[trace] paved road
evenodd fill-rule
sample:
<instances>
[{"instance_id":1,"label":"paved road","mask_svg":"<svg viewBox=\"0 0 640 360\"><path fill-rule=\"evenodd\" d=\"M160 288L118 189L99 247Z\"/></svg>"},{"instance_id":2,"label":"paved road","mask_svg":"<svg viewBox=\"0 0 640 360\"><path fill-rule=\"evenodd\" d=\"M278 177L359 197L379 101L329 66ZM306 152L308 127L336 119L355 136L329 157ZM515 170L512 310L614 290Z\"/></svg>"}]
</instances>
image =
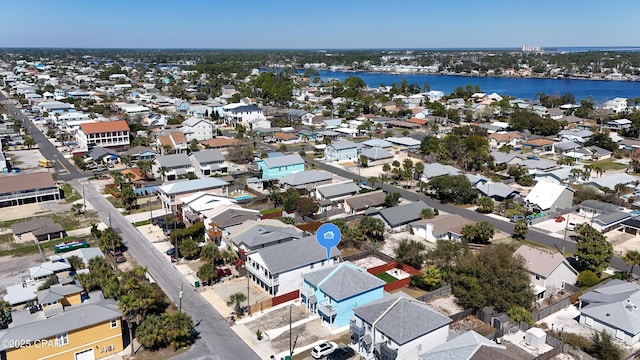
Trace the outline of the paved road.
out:
<instances>
[{"instance_id":1,"label":"paved road","mask_svg":"<svg viewBox=\"0 0 640 360\"><path fill-rule=\"evenodd\" d=\"M439 201L416 192L387 184L384 184L382 189L388 192L398 192L403 198L414 201L421 200L425 202L429 206L445 212L459 215L477 222L480 221L487 221L493 224L495 228L509 234L514 234L514 224L473 211L448 204L444 204ZM527 239L560 250L564 249L572 253L576 251L575 242L569 241L550 236L538 231L530 230L527 234ZM305 160L310 163L315 163L317 167L346 178L357 179L365 182L369 179L346 170L313 160L307 159ZM631 267L626 264L620 257L614 257L611 261L611 267L623 271L630 271ZM640 267L634 267L634 274L640 275Z\"/></svg>"},{"instance_id":2,"label":"paved road","mask_svg":"<svg viewBox=\"0 0 640 360\"><path fill-rule=\"evenodd\" d=\"M187 353L175 357L175 359L260 359L245 342L231 330L226 321L217 310L198 293L188 281L157 250L153 249L150 243L121 214L114 210L113 206L92 186L86 186L85 194L87 201L92 204L102 221L107 223L111 222L111 226L122 235L129 252L142 266L146 266L149 273L177 306L180 302L179 292L182 285L183 290L182 307L183 311L191 316L201 337ZM82 191L82 179L71 182L78 192Z\"/></svg>"},{"instance_id":3,"label":"paved road","mask_svg":"<svg viewBox=\"0 0 640 360\"><path fill-rule=\"evenodd\" d=\"M10 100L7 100L2 92L0 92L0 100L16 119L21 120L23 126L29 134L35 141L38 145L41 153L49 160L55 160L55 169L58 174L57 179L60 180L67 180L76 179L88 176L88 175L80 172L66 159L46 137L21 110L16 108Z\"/></svg>"}]
</instances>

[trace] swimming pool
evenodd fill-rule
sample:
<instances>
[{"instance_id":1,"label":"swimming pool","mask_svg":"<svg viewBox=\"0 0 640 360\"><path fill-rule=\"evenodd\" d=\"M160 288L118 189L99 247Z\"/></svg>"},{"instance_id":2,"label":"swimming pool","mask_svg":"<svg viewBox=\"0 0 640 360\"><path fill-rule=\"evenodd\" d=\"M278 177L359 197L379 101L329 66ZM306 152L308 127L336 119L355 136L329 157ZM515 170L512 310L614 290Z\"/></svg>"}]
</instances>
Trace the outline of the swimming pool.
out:
<instances>
[{"instance_id":1,"label":"swimming pool","mask_svg":"<svg viewBox=\"0 0 640 360\"><path fill-rule=\"evenodd\" d=\"M240 201L250 199L254 197L250 195L245 195L247 194L239 196L238 197L234 197L234 198L236 201Z\"/></svg>"}]
</instances>

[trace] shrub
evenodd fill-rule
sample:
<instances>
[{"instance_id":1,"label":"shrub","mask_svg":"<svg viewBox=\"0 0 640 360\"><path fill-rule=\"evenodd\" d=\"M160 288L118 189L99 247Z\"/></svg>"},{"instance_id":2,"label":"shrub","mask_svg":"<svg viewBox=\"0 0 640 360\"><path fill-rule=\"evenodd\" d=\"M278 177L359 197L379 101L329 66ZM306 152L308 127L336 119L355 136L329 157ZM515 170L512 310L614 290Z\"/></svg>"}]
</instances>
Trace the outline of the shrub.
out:
<instances>
[{"instance_id":1,"label":"shrub","mask_svg":"<svg viewBox=\"0 0 640 360\"><path fill-rule=\"evenodd\" d=\"M600 280L597 275L593 272L589 270L583 270L578 276L577 281L577 285L583 288L588 288L593 286L599 283L601 281Z\"/></svg>"}]
</instances>

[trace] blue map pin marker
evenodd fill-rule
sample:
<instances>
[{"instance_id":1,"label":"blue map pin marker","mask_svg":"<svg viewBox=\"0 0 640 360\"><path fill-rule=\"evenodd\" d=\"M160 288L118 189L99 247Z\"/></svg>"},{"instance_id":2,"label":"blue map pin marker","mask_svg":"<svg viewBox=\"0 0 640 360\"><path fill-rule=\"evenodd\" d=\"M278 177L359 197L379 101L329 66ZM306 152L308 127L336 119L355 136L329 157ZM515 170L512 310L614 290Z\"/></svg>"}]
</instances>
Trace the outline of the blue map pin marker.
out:
<instances>
[{"instance_id":1,"label":"blue map pin marker","mask_svg":"<svg viewBox=\"0 0 640 360\"><path fill-rule=\"evenodd\" d=\"M330 261L330 257L331 248L338 245L340 241L341 237L341 233L339 228L335 225L331 223L325 223L319 227L316 234L316 238L319 245L326 248L327 254L327 261Z\"/></svg>"}]
</instances>

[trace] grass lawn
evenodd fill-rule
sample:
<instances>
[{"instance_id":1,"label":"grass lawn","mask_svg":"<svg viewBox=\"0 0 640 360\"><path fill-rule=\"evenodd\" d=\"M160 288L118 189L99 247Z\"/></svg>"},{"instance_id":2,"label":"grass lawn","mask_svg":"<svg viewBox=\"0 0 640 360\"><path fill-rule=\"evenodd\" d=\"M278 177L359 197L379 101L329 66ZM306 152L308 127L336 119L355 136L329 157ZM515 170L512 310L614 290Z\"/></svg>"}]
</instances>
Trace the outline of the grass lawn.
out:
<instances>
[{"instance_id":1,"label":"grass lawn","mask_svg":"<svg viewBox=\"0 0 640 360\"><path fill-rule=\"evenodd\" d=\"M51 217L53 220L61 225L65 231L73 230L91 226L94 223L100 222L96 212L89 211L84 215L77 215L70 211L66 211L68 212L63 212L52 214Z\"/></svg>"},{"instance_id":2,"label":"grass lawn","mask_svg":"<svg viewBox=\"0 0 640 360\"><path fill-rule=\"evenodd\" d=\"M614 162L618 159L612 158L604 160L603 160L591 163L591 165L597 165L601 167L604 171L613 170L622 170L627 168L627 165Z\"/></svg>"},{"instance_id":3,"label":"grass lawn","mask_svg":"<svg viewBox=\"0 0 640 360\"><path fill-rule=\"evenodd\" d=\"M64 193L64 198L67 203L71 203L80 199L81 199L81 195L79 194L75 191L74 190L70 184L66 183L63 183L61 187Z\"/></svg>"},{"instance_id":4,"label":"grass lawn","mask_svg":"<svg viewBox=\"0 0 640 360\"><path fill-rule=\"evenodd\" d=\"M0 256L21 256L30 254L34 254L39 252L37 244L32 243L22 244L12 243L7 245L11 248L4 250L0 250ZM64 243L79 240L87 240L90 244L94 241L88 237L68 237L48 242L41 242L40 246L45 254L54 254L53 249L56 244Z\"/></svg>"},{"instance_id":5,"label":"grass lawn","mask_svg":"<svg viewBox=\"0 0 640 360\"><path fill-rule=\"evenodd\" d=\"M135 357L136 360L161 360L170 359L182 353L186 352L189 348L182 348L175 351L172 347L169 347L153 351L142 348L136 352Z\"/></svg>"},{"instance_id":6,"label":"grass lawn","mask_svg":"<svg viewBox=\"0 0 640 360\"><path fill-rule=\"evenodd\" d=\"M133 223L133 226L137 227L141 226L148 225L150 224L150 220L144 220L142 221L141 221Z\"/></svg>"},{"instance_id":7,"label":"grass lawn","mask_svg":"<svg viewBox=\"0 0 640 360\"><path fill-rule=\"evenodd\" d=\"M260 210L260 214L263 215L264 215L281 211L283 209L279 208L274 208L272 209L266 209Z\"/></svg>"},{"instance_id":8,"label":"grass lawn","mask_svg":"<svg viewBox=\"0 0 640 360\"><path fill-rule=\"evenodd\" d=\"M390 283L399 280L386 272L383 272L375 276L382 280L386 282L386 283Z\"/></svg>"}]
</instances>

